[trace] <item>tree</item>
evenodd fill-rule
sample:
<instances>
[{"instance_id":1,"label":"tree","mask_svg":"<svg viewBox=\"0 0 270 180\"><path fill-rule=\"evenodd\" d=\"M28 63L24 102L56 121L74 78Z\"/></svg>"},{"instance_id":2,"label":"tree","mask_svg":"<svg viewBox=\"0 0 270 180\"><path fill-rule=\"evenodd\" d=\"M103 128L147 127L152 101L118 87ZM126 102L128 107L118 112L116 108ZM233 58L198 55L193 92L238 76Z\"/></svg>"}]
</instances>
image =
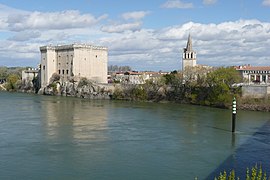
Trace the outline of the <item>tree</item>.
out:
<instances>
[{"instance_id":1,"label":"tree","mask_svg":"<svg viewBox=\"0 0 270 180\"><path fill-rule=\"evenodd\" d=\"M109 67L108 65L108 70L109 72L113 72L122 71L122 72L126 71L130 71L133 69L129 66L124 66L110 65Z\"/></svg>"},{"instance_id":2,"label":"tree","mask_svg":"<svg viewBox=\"0 0 270 180\"><path fill-rule=\"evenodd\" d=\"M236 70L232 67L222 67L212 72L207 75L207 82L209 86L213 86L218 85L222 83L229 87L233 87L231 86L236 83L240 83L242 79L241 76L237 70Z\"/></svg>"},{"instance_id":3,"label":"tree","mask_svg":"<svg viewBox=\"0 0 270 180\"><path fill-rule=\"evenodd\" d=\"M6 79L8 75L8 71L7 67L0 67L0 79Z\"/></svg>"},{"instance_id":4,"label":"tree","mask_svg":"<svg viewBox=\"0 0 270 180\"><path fill-rule=\"evenodd\" d=\"M241 77L240 75L234 68L230 67L221 67L212 72L208 73L206 81L208 85L209 91L207 95L206 100L212 104L218 106L225 106L231 103L231 101L233 94L231 91L232 85L241 81Z\"/></svg>"},{"instance_id":5,"label":"tree","mask_svg":"<svg viewBox=\"0 0 270 180\"><path fill-rule=\"evenodd\" d=\"M165 78L165 84L168 85L173 85L178 84L181 76L176 70L174 72L173 70L170 74L166 74L162 76Z\"/></svg>"},{"instance_id":6,"label":"tree","mask_svg":"<svg viewBox=\"0 0 270 180\"><path fill-rule=\"evenodd\" d=\"M8 91L12 90L11 91L18 89L17 88L17 83L19 79L20 81L20 77L18 75L14 74L10 74L10 76L9 74L7 78L7 82L6 86L5 86Z\"/></svg>"},{"instance_id":7,"label":"tree","mask_svg":"<svg viewBox=\"0 0 270 180\"><path fill-rule=\"evenodd\" d=\"M60 75L57 73L53 73L50 79L49 84L53 84L52 83L60 80Z\"/></svg>"}]
</instances>

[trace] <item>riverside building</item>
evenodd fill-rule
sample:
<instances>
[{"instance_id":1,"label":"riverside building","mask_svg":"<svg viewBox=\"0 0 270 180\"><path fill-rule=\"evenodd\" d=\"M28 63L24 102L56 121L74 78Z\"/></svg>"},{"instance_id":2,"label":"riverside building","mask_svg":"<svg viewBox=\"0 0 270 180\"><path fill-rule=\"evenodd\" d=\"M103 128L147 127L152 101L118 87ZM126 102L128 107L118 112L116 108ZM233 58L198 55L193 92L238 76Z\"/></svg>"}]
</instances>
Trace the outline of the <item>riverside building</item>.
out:
<instances>
[{"instance_id":1,"label":"riverside building","mask_svg":"<svg viewBox=\"0 0 270 180\"><path fill-rule=\"evenodd\" d=\"M252 66L248 64L249 65L237 66L234 68L239 71L241 74L245 82L249 84L248 85L256 84L257 85L270 85L270 66Z\"/></svg>"},{"instance_id":2,"label":"riverside building","mask_svg":"<svg viewBox=\"0 0 270 180\"><path fill-rule=\"evenodd\" d=\"M107 83L107 73L108 55L108 51L107 47L95 46L84 44L71 44L73 45L44 46L40 47L41 57L41 86L44 87L48 85L53 74L55 73L59 74L62 80L66 80L72 77L79 78L84 77L89 79L98 83Z\"/></svg>"}]
</instances>

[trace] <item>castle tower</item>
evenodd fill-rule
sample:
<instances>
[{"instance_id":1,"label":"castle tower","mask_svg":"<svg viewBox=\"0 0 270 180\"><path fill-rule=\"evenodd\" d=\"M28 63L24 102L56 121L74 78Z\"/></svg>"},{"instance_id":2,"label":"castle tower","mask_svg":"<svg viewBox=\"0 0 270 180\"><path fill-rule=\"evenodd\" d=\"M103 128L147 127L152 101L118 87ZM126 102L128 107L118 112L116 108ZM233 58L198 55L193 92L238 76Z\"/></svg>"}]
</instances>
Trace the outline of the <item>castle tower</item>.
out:
<instances>
[{"instance_id":1,"label":"castle tower","mask_svg":"<svg viewBox=\"0 0 270 180\"><path fill-rule=\"evenodd\" d=\"M191 67L197 66L196 65L196 53L197 52L193 51L192 46L192 40L190 34L189 34L187 43L186 48L183 49L182 62L182 70L184 71L186 67L190 66Z\"/></svg>"}]
</instances>

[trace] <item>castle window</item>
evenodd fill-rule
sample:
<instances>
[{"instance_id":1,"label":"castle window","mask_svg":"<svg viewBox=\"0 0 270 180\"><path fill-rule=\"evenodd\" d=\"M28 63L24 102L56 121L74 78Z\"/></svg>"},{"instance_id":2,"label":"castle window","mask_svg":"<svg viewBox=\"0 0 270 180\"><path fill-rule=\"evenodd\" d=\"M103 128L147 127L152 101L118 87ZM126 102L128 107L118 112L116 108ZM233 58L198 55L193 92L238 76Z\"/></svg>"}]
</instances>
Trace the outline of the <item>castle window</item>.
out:
<instances>
[{"instance_id":1,"label":"castle window","mask_svg":"<svg viewBox=\"0 0 270 180\"><path fill-rule=\"evenodd\" d=\"M64 70L62 70L62 74L64 74Z\"/></svg>"},{"instance_id":2,"label":"castle window","mask_svg":"<svg viewBox=\"0 0 270 180\"><path fill-rule=\"evenodd\" d=\"M193 58L193 53L191 53L191 58Z\"/></svg>"},{"instance_id":3,"label":"castle window","mask_svg":"<svg viewBox=\"0 0 270 180\"><path fill-rule=\"evenodd\" d=\"M45 64L43 67L43 70L45 70Z\"/></svg>"},{"instance_id":4,"label":"castle window","mask_svg":"<svg viewBox=\"0 0 270 180\"><path fill-rule=\"evenodd\" d=\"M69 72L69 70L66 70L66 74L70 73Z\"/></svg>"},{"instance_id":5,"label":"castle window","mask_svg":"<svg viewBox=\"0 0 270 180\"><path fill-rule=\"evenodd\" d=\"M98 57L96 54L96 59Z\"/></svg>"},{"instance_id":6,"label":"castle window","mask_svg":"<svg viewBox=\"0 0 270 180\"><path fill-rule=\"evenodd\" d=\"M58 70L58 74L62 73L60 72L62 71Z\"/></svg>"}]
</instances>

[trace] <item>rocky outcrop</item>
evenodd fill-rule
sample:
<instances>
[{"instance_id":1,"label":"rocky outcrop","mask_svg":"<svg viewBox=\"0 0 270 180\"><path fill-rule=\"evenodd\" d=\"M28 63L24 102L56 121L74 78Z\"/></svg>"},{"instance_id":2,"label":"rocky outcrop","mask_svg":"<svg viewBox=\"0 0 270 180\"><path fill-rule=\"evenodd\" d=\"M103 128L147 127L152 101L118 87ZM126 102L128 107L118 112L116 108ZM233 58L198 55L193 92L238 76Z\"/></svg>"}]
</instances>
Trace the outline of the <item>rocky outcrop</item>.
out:
<instances>
[{"instance_id":1,"label":"rocky outcrop","mask_svg":"<svg viewBox=\"0 0 270 180\"><path fill-rule=\"evenodd\" d=\"M114 86L109 84L98 84L85 79L83 79L78 82L70 81L69 81L62 83L58 81L52 83L46 87L39 90L38 94L51 95L68 96L84 98L91 99L111 99L112 93L114 89Z\"/></svg>"},{"instance_id":2,"label":"rocky outcrop","mask_svg":"<svg viewBox=\"0 0 270 180\"><path fill-rule=\"evenodd\" d=\"M0 84L0 91L6 91L6 89L4 85L5 84Z\"/></svg>"},{"instance_id":3,"label":"rocky outcrop","mask_svg":"<svg viewBox=\"0 0 270 180\"><path fill-rule=\"evenodd\" d=\"M270 112L270 105L268 104L240 104L242 105L238 105L238 109L245 110L255 111Z\"/></svg>"}]
</instances>

